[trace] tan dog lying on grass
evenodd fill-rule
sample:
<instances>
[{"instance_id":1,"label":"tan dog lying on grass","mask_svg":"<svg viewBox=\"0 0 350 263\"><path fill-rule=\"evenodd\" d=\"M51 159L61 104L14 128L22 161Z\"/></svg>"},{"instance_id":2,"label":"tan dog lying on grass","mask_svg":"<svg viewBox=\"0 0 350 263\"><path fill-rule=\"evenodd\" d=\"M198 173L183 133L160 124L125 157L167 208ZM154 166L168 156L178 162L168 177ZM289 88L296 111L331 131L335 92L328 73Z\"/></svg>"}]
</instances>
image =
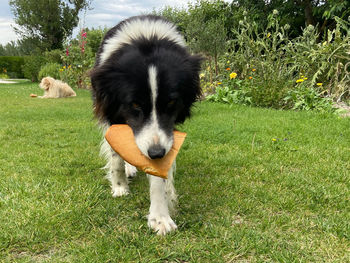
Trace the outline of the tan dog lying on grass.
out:
<instances>
[{"instance_id":1,"label":"tan dog lying on grass","mask_svg":"<svg viewBox=\"0 0 350 263\"><path fill-rule=\"evenodd\" d=\"M44 94L43 96L39 96L39 98L55 98L68 97L72 97L76 96L76 94L73 90L68 84L63 82L59 80L55 80L54 78L50 77L46 77L44 78L43 78L40 84L40 88L44 90Z\"/></svg>"}]
</instances>

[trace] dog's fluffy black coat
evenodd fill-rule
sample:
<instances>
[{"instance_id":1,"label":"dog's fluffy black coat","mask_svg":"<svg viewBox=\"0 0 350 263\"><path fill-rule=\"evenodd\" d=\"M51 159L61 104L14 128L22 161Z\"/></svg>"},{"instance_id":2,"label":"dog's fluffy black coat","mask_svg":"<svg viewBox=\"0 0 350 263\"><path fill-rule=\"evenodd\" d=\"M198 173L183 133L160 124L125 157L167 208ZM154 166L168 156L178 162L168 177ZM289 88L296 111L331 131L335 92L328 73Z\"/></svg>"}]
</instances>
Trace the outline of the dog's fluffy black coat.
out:
<instances>
[{"instance_id":1,"label":"dog's fluffy black coat","mask_svg":"<svg viewBox=\"0 0 350 263\"><path fill-rule=\"evenodd\" d=\"M128 19L118 24L107 33L98 51L94 68L91 73L92 91L95 116L99 119L104 131L112 124L128 124L132 128L137 146L143 154L153 159L163 157L170 149L173 143L173 130L176 124L182 123L190 114L191 107L200 94L199 76L201 57L189 53L182 37L173 25L159 16L136 16ZM176 229L176 224L171 218L169 212L176 197L173 181L174 162L166 180L153 176L149 176L150 184L150 212L148 218L148 225L160 235ZM111 183L113 197L125 195L129 193L128 181L125 176L135 174L135 168L126 163L124 171L124 162L110 147L104 139L101 148L101 152L107 159L107 177Z\"/></svg>"},{"instance_id":2,"label":"dog's fluffy black coat","mask_svg":"<svg viewBox=\"0 0 350 263\"><path fill-rule=\"evenodd\" d=\"M96 63L91 75L95 113L100 120L105 121L109 124L129 124L136 133L150 116L151 108L151 95L148 83L148 69L149 65L155 65L159 71L157 76L158 86L157 112L161 114L159 122L166 130L172 131L175 124L182 123L190 114L190 108L200 94L199 76L201 57L190 55L187 49L166 38L161 39L156 35L149 39L141 36L137 39L133 39L130 44L125 44L113 53L104 63L100 63L100 55L104 47L104 43L120 29L122 25L135 19L156 20L163 20L163 18L155 16L139 16L127 19L111 29L106 35L97 54Z\"/></svg>"}]
</instances>

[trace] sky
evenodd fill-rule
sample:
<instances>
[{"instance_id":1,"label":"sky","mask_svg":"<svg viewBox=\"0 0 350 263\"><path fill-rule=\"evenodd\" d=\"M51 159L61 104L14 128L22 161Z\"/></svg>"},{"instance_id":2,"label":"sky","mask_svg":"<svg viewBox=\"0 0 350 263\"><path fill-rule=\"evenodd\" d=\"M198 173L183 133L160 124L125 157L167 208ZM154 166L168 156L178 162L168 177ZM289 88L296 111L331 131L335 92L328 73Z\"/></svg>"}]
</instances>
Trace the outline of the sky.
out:
<instances>
[{"instance_id":1,"label":"sky","mask_svg":"<svg viewBox=\"0 0 350 263\"><path fill-rule=\"evenodd\" d=\"M92 5L91 3L92 10L88 10L85 14L81 13L79 26L75 30L73 34L76 34L81 28L85 27L92 28L90 27L98 28L99 26L104 27L104 26L111 27L115 25L120 21L128 17L152 11L154 9L158 10L166 6L181 7L186 7L188 2L196 2L193 0L92 0ZM5 45L9 42L18 38L12 27L14 24L14 18L7 0L0 0L0 44Z\"/></svg>"}]
</instances>

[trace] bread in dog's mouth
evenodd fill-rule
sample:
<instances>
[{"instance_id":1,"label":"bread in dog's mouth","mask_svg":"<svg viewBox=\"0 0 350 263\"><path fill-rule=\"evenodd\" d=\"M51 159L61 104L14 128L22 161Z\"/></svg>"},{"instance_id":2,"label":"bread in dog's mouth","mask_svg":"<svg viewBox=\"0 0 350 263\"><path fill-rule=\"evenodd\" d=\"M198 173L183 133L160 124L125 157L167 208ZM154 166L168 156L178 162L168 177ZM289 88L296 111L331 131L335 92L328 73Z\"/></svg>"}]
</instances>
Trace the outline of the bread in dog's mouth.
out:
<instances>
[{"instance_id":1,"label":"bread in dog's mouth","mask_svg":"<svg viewBox=\"0 0 350 263\"><path fill-rule=\"evenodd\" d=\"M173 145L167 154L163 157L159 159L150 159L141 153L139 149L136 144L133 132L130 126L123 124L119 124L110 126L105 135L107 141L115 152L119 154L125 161L143 171L149 174L161 177L166 179L169 171L186 137L186 133L178 131L174 131L173 134L174 141Z\"/></svg>"}]
</instances>

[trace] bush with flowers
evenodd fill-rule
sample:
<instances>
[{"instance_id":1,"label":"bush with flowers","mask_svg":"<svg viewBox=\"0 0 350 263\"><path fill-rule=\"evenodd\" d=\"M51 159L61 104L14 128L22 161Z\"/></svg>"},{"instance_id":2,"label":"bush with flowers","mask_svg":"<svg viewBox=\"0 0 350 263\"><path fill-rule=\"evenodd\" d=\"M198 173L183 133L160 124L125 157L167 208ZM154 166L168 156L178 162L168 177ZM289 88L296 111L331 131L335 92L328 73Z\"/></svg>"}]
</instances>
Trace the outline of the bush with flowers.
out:
<instances>
[{"instance_id":1,"label":"bush with flowers","mask_svg":"<svg viewBox=\"0 0 350 263\"><path fill-rule=\"evenodd\" d=\"M58 63L52 62L48 62L50 63L47 63L42 67L41 68L38 75L38 81L41 81L42 78L49 76L56 79L60 79L60 76L59 71L61 67L62 66Z\"/></svg>"},{"instance_id":2,"label":"bush with flowers","mask_svg":"<svg viewBox=\"0 0 350 263\"><path fill-rule=\"evenodd\" d=\"M323 96L322 87L322 83L316 83L315 87L311 87L308 78L302 75L295 81L296 85L295 89L290 90L284 100L287 105L294 110L315 110L321 112L333 112L337 111L333 107L333 102L331 98Z\"/></svg>"},{"instance_id":3,"label":"bush with flowers","mask_svg":"<svg viewBox=\"0 0 350 263\"><path fill-rule=\"evenodd\" d=\"M63 66L59 69L60 75L60 79L68 83L73 87L86 89L90 87L90 80L88 75L88 71L92 68L94 61L94 55L91 50L91 49L87 44L87 32L84 30L82 30L79 37L77 41L73 41L70 45L67 45L64 56L62 55Z\"/></svg>"},{"instance_id":4,"label":"bush with flowers","mask_svg":"<svg viewBox=\"0 0 350 263\"><path fill-rule=\"evenodd\" d=\"M317 41L318 35L312 26L305 28L301 36L291 40L288 35L289 25L280 26L277 9L268 17L268 25L263 31L259 31L258 25L253 21L249 20L245 13L237 28L232 30L236 38L227 42L227 50L232 50L221 57L219 63L221 72L211 81L205 77L201 78L206 94L215 93L208 96L208 100L229 103L242 103L265 107L302 109L307 110L328 110L333 100L348 100L350 96L350 23L337 17L337 27L328 33L328 40L321 43ZM206 70L202 74L206 76L213 75L212 71L208 73L209 68L205 66ZM300 73L308 77L308 81L298 78ZM230 74L235 74L234 81L230 80Z\"/></svg>"}]
</instances>

